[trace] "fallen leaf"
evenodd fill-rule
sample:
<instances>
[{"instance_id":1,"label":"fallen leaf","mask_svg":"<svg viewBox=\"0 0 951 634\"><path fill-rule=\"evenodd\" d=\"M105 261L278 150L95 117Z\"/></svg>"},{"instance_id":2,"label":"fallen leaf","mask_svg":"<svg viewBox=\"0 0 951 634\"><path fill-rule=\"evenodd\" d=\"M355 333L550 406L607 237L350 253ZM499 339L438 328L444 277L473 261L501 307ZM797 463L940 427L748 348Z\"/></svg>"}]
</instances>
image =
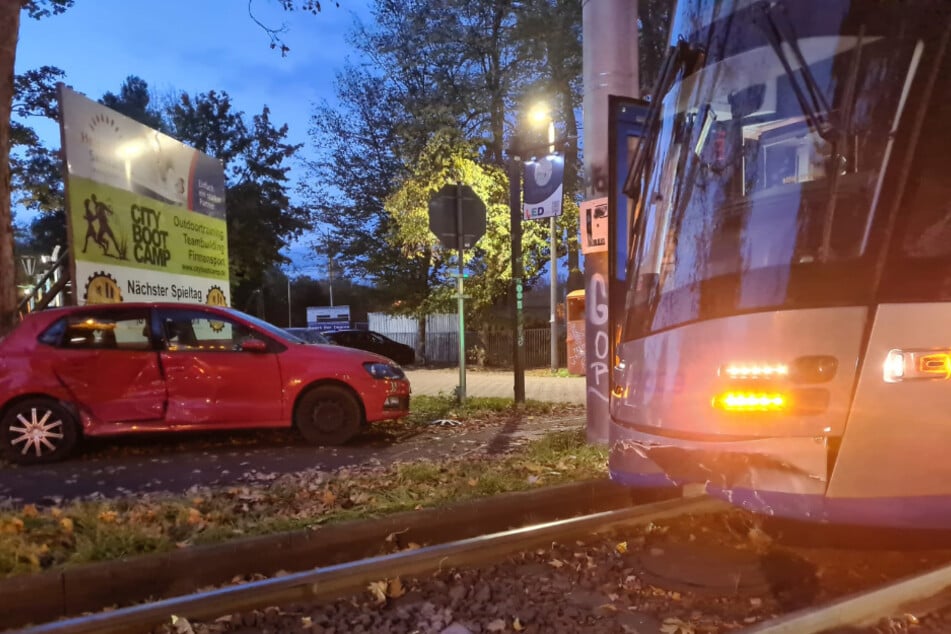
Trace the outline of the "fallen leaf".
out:
<instances>
[{"instance_id":1,"label":"fallen leaf","mask_svg":"<svg viewBox=\"0 0 951 634\"><path fill-rule=\"evenodd\" d=\"M201 523L203 518L201 513L198 509L194 508L189 508L187 522L190 525L196 525Z\"/></svg>"},{"instance_id":2,"label":"fallen leaf","mask_svg":"<svg viewBox=\"0 0 951 634\"><path fill-rule=\"evenodd\" d=\"M0 524L0 533L11 534L18 534L22 532L24 527L24 524L22 520L18 518L13 518Z\"/></svg>"},{"instance_id":3,"label":"fallen leaf","mask_svg":"<svg viewBox=\"0 0 951 634\"><path fill-rule=\"evenodd\" d=\"M386 602L387 581L375 581L368 584L368 589L374 597L378 603L382 604Z\"/></svg>"},{"instance_id":4,"label":"fallen leaf","mask_svg":"<svg viewBox=\"0 0 951 634\"><path fill-rule=\"evenodd\" d=\"M506 627L506 622L502 619L497 619L492 621L486 625L486 629L491 632L499 632L503 631Z\"/></svg>"},{"instance_id":5,"label":"fallen leaf","mask_svg":"<svg viewBox=\"0 0 951 634\"><path fill-rule=\"evenodd\" d=\"M526 628L521 624L520 619L516 617L513 622L512 627L515 631L521 631Z\"/></svg>"},{"instance_id":6,"label":"fallen leaf","mask_svg":"<svg viewBox=\"0 0 951 634\"><path fill-rule=\"evenodd\" d=\"M301 623L302 627L309 628L312 626L313 622L311 617L307 616L303 617L301 617Z\"/></svg>"},{"instance_id":7,"label":"fallen leaf","mask_svg":"<svg viewBox=\"0 0 951 634\"><path fill-rule=\"evenodd\" d=\"M694 628L688 623L673 617L669 617L664 620L660 630L663 634L695 634Z\"/></svg>"},{"instance_id":8,"label":"fallen leaf","mask_svg":"<svg viewBox=\"0 0 951 634\"><path fill-rule=\"evenodd\" d=\"M628 545L626 541L622 541L616 545L615 549L618 554L625 554L628 550Z\"/></svg>"},{"instance_id":9,"label":"fallen leaf","mask_svg":"<svg viewBox=\"0 0 951 634\"><path fill-rule=\"evenodd\" d=\"M72 519L68 517L64 517L59 520L59 524L63 531L71 535L74 530L74 523Z\"/></svg>"},{"instance_id":10,"label":"fallen leaf","mask_svg":"<svg viewBox=\"0 0 951 634\"><path fill-rule=\"evenodd\" d=\"M171 619L171 623L174 629L175 634L195 634L190 622L186 619L172 614Z\"/></svg>"},{"instance_id":11,"label":"fallen leaf","mask_svg":"<svg viewBox=\"0 0 951 634\"><path fill-rule=\"evenodd\" d=\"M478 480L474 478L470 478L467 482L467 483L470 487L474 487L478 485Z\"/></svg>"},{"instance_id":12,"label":"fallen leaf","mask_svg":"<svg viewBox=\"0 0 951 634\"><path fill-rule=\"evenodd\" d=\"M562 561L556 559L552 559L554 560L548 561L549 565L553 566L554 568L559 569L565 565Z\"/></svg>"},{"instance_id":13,"label":"fallen leaf","mask_svg":"<svg viewBox=\"0 0 951 634\"><path fill-rule=\"evenodd\" d=\"M386 594L391 598L398 598L404 595L406 591L402 585L401 581L399 577L389 581L389 585Z\"/></svg>"},{"instance_id":14,"label":"fallen leaf","mask_svg":"<svg viewBox=\"0 0 951 634\"><path fill-rule=\"evenodd\" d=\"M98 519L102 522L108 524L116 523L118 515L115 511L108 510L110 511L104 511L99 514Z\"/></svg>"}]
</instances>

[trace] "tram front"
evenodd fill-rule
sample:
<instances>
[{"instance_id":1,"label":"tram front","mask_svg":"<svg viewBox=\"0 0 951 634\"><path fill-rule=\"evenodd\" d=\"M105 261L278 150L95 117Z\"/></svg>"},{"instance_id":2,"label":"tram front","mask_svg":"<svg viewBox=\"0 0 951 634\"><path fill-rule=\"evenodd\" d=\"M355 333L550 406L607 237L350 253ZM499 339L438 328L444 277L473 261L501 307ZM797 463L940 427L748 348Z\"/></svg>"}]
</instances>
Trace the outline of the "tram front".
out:
<instances>
[{"instance_id":1,"label":"tram front","mask_svg":"<svg viewBox=\"0 0 951 634\"><path fill-rule=\"evenodd\" d=\"M611 475L626 483L657 467L676 483L706 483L709 491L757 512L824 521L903 523L896 510L864 504L880 496L863 488L866 452L876 444L847 438L860 429L863 403L856 399L860 379L872 372L883 387L882 358L871 354L870 341L889 271L888 253L909 197L922 188L912 171L924 150L935 144L928 125L938 125L949 145L947 102L949 8L945 2L886 3L870 0L699 0L680 2L672 30L672 46L654 99L651 125L627 180L627 193L637 201L626 278L628 285L617 341L611 403ZM833 477L853 483L834 497Z\"/></svg>"}]
</instances>

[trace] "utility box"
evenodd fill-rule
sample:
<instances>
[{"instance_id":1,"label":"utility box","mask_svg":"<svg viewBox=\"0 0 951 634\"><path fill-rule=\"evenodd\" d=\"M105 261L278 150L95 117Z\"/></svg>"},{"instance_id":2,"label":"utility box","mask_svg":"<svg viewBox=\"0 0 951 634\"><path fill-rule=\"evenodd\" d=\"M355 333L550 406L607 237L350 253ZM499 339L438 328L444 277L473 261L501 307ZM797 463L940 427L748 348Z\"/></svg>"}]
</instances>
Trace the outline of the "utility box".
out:
<instances>
[{"instance_id":1,"label":"utility box","mask_svg":"<svg viewBox=\"0 0 951 634\"><path fill-rule=\"evenodd\" d=\"M570 375L585 375L585 290L577 290L568 293L566 298L567 308L567 336L566 340L567 354L567 368Z\"/></svg>"}]
</instances>

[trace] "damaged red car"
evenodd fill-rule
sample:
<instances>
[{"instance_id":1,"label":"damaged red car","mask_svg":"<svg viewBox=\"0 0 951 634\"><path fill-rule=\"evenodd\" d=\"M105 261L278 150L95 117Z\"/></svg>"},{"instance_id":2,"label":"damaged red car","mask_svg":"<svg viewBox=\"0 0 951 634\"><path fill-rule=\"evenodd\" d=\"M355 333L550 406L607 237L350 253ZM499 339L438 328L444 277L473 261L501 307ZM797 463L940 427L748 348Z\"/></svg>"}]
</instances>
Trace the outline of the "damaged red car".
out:
<instances>
[{"instance_id":1,"label":"damaged red car","mask_svg":"<svg viewBox=\"0 0 951 634\"><path fill-rule=\"evenodd\" d=\"M411 388L400 366L374 353L336 346L308 345L270 324L233 309L193 304L159 303L121 303L46 310L28 315L0 344L0 455L20 464L54 461L69 455L84 437L156 432L295 427L310 442L337 446L355 437L366 424L408 415Z\"/></svg>"}]
</instances>

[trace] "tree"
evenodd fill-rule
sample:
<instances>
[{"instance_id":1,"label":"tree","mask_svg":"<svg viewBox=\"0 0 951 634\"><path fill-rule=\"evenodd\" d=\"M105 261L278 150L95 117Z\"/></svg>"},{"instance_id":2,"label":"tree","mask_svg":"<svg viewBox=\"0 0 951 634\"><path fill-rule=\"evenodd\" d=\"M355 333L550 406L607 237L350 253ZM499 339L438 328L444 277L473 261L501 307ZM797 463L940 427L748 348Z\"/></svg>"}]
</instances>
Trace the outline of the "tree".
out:
<instances>
[{"instance_id":1,"label":"tree","mask_svg":"<svg viewBox=\"0 0 951 634\"><path fill-rule=\"evenodd\" d=\"M563 242L568 258L569 277L568 281L569 291L583 286L583 279L579 266L578 216L576 202L580 199L581 191L579 175L581 168L578 153L578 123L576 115L582 104L581 78L582 68L582 19L581 5L573 0L539 0L525 5L519 12L515 39L520 51L519 57L525 64L532 63L536 70L532 73L536 80L527 87L526 92L547 103L552 110L552 118L563 124L563 135L567 141L562 145L565 161L564 190L568 203L557 224L559 235L567 237ZM533 135L534 144L545 143L544 130L541 135Z\"/></svg>"},{"instance_id":2,"label":"tree","mask_svg":"<svg viewBox=\"0 0 951 634\"><path fill-rule=\"evenodd\" d=\"M333 253L344 266L347 277L372 280L378 287L388 289L392 299L409 298L413 304L426 294L428 270L426 265L417 260L402 257L401 251L391 238L395 229L392 220L384 210L384 201L407 171L405 156L411 154L411 140L404 141L402 125L411 118L403 109L400 86L396 82L351 65L337 77L337 94L343 106L337 110L326 103L319 105L312 117L310 135L317 154L308 167L309 176L303 189L317 220L327 228L316 247L320 253Z\"/></svg>"},{"instance_id":3,"label":"tree","mask_svg":"<svg viewBox=\"0 0 951 634\"><path fill-rule=\"evenodd\" d=\"M433 195L445 186L461 182L470 186L486 205L486 235L465 253L464 266L471 274L466 284L466 292L471 298L468 304L468 311L477 327L488 312L507 291L511 282L510 253L511 247L507 173L494 165L480 162L476 149L454 131L443 131L433 136L415 163L413 172L387 200L385 207L396 223L396 231L392 239L403 248L404 257L428 258L429 284L425 295L417 305L408 307L414 314L423 315L431 312L452 310L455 281L452 275L458 271L458 250L443 248L429 229L428 204ZM526 280L537 277L544 263L543 252L548 231L536 222L525 226Z\"/></svg>"},{"instance_id":4,"label":"tree","mask_svg":"<svg viewBox=\"0 0 951 634\"><path fill-rule=\"evenodd\" d=\"M35 131L24 122L32 118L47 118L53 120L57 119L56 83L64 77L64 72L55 67L46 66L28 71L14 78L15 89L12 112L19 119L10 123L11 144L10 161L12 189L11 200L16 207L39 213L29 228L33 239L26 239L25 244L47 251L54 243L66 247L62 161L59 151L44 146Z\"/></svg>"},{"instance_id":5,"label":"tree","mask_svg":"<svg viewBox=\"0 0 951 634\"><path fill-rule=\"evenodd\" d=\"M131 75L126 78L121 87L118 95L108 91L98 102L149 127L163 132L167 132L161 111L151 106L151 97L147 82L139 77Z\"/></svg>"},{"instance_id":6,"label":"tree","mask_svg":"<svg viewBox=\"0 0 951 634\"><path fill-rule=\"evenodd\" d=\"M17 292L14 275L10 274L15 270L14 249L15 242L11 198L11 173L10 168L11 128L10 124L14 89L14 75L16 46L18 39L21 10L26 10L29 16L36 19L64 11L72 5L73 0L8 0L0 3L0 274L0 308L0 337L14 326L16 318Z\"/></svg>"},{"instance_id":7,"label":"tree","mask_svg":"<svg viewBox=\"0 0 951 634\"><path fill-rule=\"evenodd\" d=\"M227 185L226 196L229 255L233 303L240 305L265 282L265 274L271 265L288 261L280 252L288 241L300 235L310 224L310 212L291 203L288 194L288 163L300 146L286 143L288 129L286 124L278 128L271 123L269 109L265 106L260 114L254 115L248 123L242 112L234 110L228 93L211 92L192 96L182 94L179 102L167 114L167 122L172 136L197 149L219 159L224 163Z\"/></svg>"},{"instance_id":8,"label":"tree","mask_svg":"<svg viewBox=\"0 0 951 634\"><path fill-rule=\"evenodd\" d=\"M10 273L14 270L14 238L11 193L10 153L11 147L11 115L14 90L14 77L16 46L18 41L21 10L25 10L30 18L39 19L64 12L74 4L74 0L1 0L0 5L0 337L15 325L16 315L16 286ZM299 10L315 14L321 12L322 4L317 0L278 0L285 11ZM280 36L284 29L271 29L258 22L271 36L271 49L280 48L283 56L290 49L281 41ZM249 14L254 19L249 1Z\"/></svg>"}]
</instances>

